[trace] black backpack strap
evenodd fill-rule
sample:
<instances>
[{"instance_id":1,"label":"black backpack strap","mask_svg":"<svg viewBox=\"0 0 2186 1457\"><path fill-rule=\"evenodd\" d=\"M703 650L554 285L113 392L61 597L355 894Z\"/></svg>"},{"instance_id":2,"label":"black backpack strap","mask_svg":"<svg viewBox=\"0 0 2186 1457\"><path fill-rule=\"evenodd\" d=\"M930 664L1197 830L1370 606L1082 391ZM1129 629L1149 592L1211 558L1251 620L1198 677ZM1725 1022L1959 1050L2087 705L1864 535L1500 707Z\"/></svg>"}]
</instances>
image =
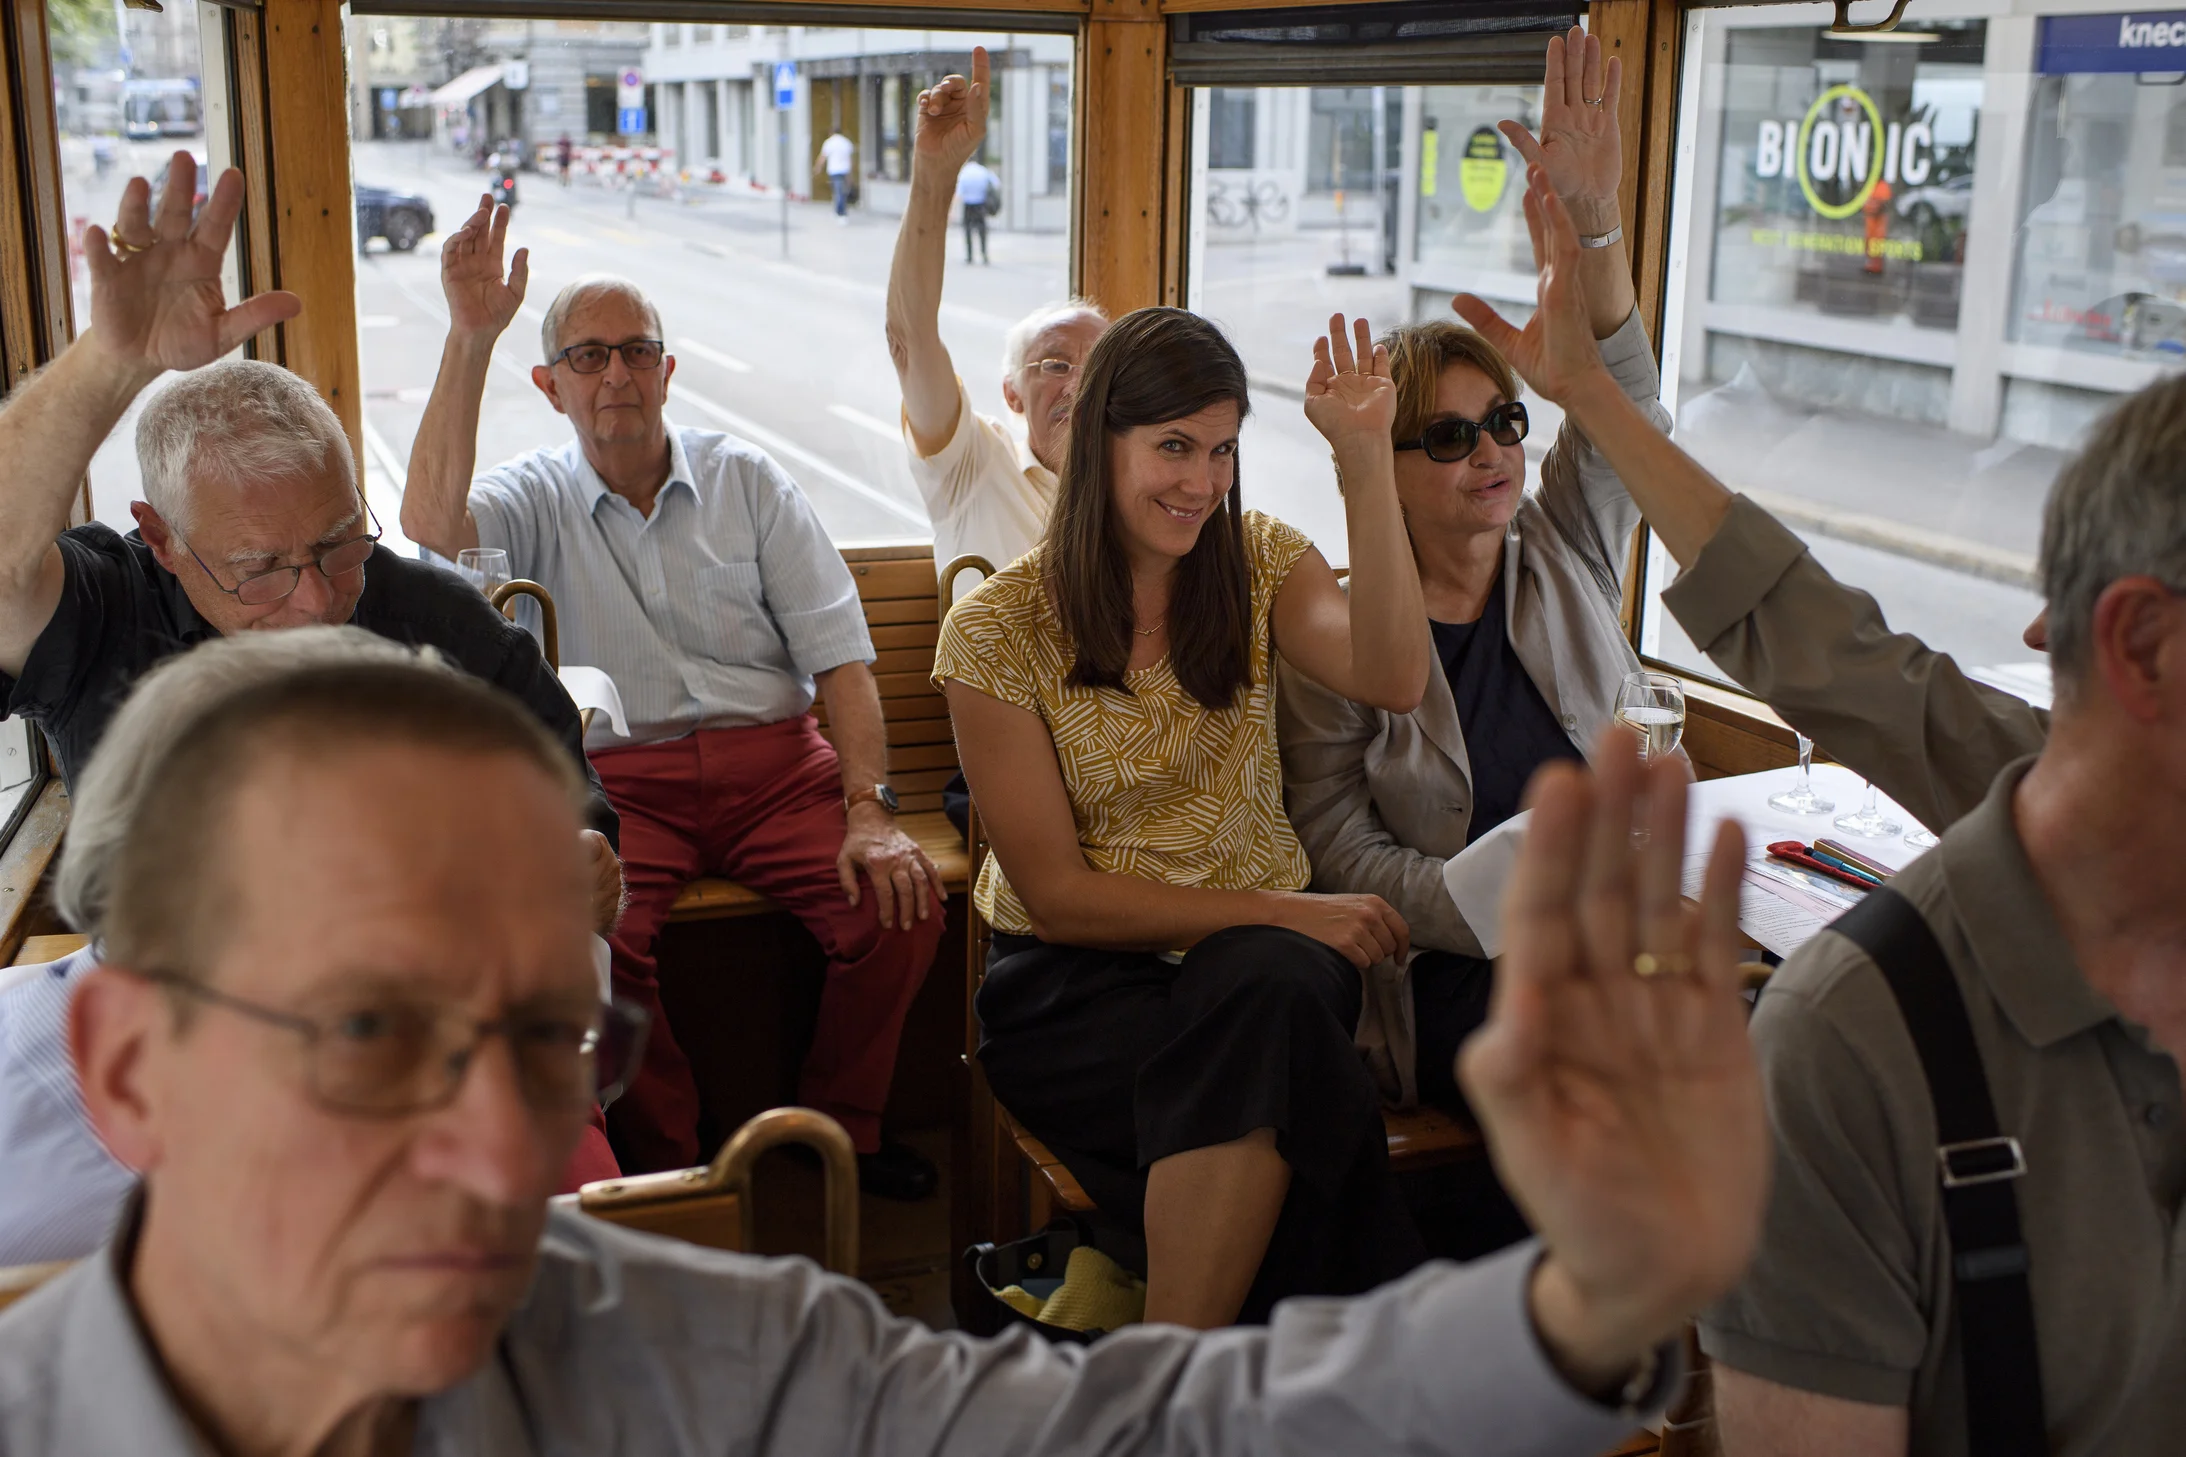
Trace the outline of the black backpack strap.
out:
<instances>
[{"instance_id":1,"label":"black backpack strap","mask_svg":"<svg viewBox=\"0 0 2186 1457\"><path fill-rule=\"evenodd\" d=\"M1936 1116L1938 1173L1951 1249L1967 1408L1969 1451L1979 1457L2041 1457L2048 1451L2036 1326L2027 1274L2029 1264L2013 1183L2027 1172L2020 1141L2000 1131L1984 1067L1958 983L1928 922L1908 900L1889 888L1879 888L1830 926L1865 950L1881 971L1900 1009L1919 1056Z\"/></svg>"}]
</instances>

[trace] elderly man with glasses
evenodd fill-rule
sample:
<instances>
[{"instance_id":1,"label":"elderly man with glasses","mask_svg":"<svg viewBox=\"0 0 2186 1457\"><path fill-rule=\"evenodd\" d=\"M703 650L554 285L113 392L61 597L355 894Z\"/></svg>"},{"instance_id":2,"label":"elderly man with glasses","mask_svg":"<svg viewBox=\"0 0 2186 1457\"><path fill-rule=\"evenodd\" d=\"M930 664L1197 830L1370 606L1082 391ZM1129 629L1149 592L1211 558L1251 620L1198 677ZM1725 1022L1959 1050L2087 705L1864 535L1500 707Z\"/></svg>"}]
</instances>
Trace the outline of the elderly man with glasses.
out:
<instances>
[{"instance_id":1,"label":"elderly man with glasses","mask_svg":"<svg viewBox=\"0 0 2186 1457\"><path fill-rule=\"evenodd\" d=\"M465 676L402 662L325 662L225 686L174 712L175 687L262 642L209 644L166 668L116 721L147 762L141 798L118 802L93 781L79 812L113 831L90 925L108 952L73 1007L71 1049L91 1121L142 1183L106 1248L0 1315L0 1449L20 1457L86 1453L698 1453L1073 1457L1463 1451L1483 1457L1592 1457L1674 1390L1682 1320L1734 1278L1754 1240L1767 1178L1765 1117L1737 988L1737 834L1719 838L1700 915L1682 909L1683 779L1604 751L1597 782L1560 766L1543 782L1512 901L1505 990L1466 1067L1497 1160L1542 1238L1468 1268L1435 1263L1370 1296L1286 1303L1264 1330L1133 1327L1091 1347L1049 1345L1027 1330L986 1342L890 1316L870 1289L797 1260L761 1260L628 1233L548 1204L547 1193L593 1099L628 1067L634 1019L599 1004L575 831L581 782L562 749L510 700ZM293 839L299 798L345 832ZM83 852L70 846L62 894L80 896ZM1652 830L1645 852L1630 849L1635 812Z\"/></svg>"},{"instance_id":2,"label":"elderly man with glasses","mask_svg":"<svg viewBox=\"0 0 2186 1457\"><path fill-rule=\"evenodd\" d=\"M215 636L345 622L409 645L427 645L522 699L582 765L579 714L533 642L454 576L399 557L381 545L342 423L308 383L278 366L222 355L300 310L295 296L276 291L224 307L220 266L243 197L241 174L226 172L193 222L196 165L178 152L156 214L144 179L126 185L115 229L88 228L84 248L92 280L90 325L52 365L11 393L0 420L0 713L31 719L49 736L71 781L83 773L127 688L160 658ZM92 456L140 395L167 370L187 371L146 403L135 432L145 498L130 505L139 529L124 536L99 523L69 526ZM595 871L595 921L610 925L621 902L616 816L595 782L586 834Z\"/></svg>"},{"instance_id":3,"label":"elderly man with glasses","mask_svg":"<svg viewBox=\"0 0 2186 1457\"><path fill-rule=\"evenodd\" d=\"M643 1072L608 1118L620 1158L635 1171L678 1167L698 1161L700 1100L689 1063L661 1017L654 942L682 888L705 874L725 874L769 896L804 922L829 958L816 1031L803 1067L799 1099L838 1118L854 1139L865 1189L891 1198L923 1198L937 1185L935 1168L908 1146L881 1138L881 1123L905 1018L941 937L945 893L939 871L898 824L873 650L853 577L797 484L760 449L725 433L673 426L664 415L676 361L664 348L659 313L633 282L599 274L571 282L547 308L534 384L572 424L574 439L512 459L474 478L479 411L494 345L521 306L529 276L525 249L504 260L509 211L487 200L441 249L450 328L440 372L412 451L401 523L411 538L446 556L475 545L506 550L514 573L544 583L557 602L564 651L615 679L631 734L595 722L587 748L621 816L629 901L613 940L616 986L656 1021ZM811 710L824 697L833 743L822 737Z\"/></svg>"}]
</instances>

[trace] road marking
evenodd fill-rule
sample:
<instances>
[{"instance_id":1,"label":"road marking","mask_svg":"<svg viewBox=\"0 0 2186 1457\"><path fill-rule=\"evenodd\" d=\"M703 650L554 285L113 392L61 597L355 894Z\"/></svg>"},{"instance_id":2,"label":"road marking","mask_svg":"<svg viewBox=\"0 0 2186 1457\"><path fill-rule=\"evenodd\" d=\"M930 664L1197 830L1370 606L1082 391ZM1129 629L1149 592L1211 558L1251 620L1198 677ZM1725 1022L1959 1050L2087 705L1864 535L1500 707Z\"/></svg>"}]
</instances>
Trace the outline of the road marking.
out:
<instances>
[{"instance_id":1,"label":"road marking","mask_svg":"<svg viewBox=\"0 0 2186 1457\"><path fill-rule=\"evenodd\" d=\"M568 245L589 246L593 240L551 225L539 228L539 235L551 241Z\"/></svg>"},{"instance_id":2,"label":"road marking","mask_svg":"<svg viewBox=\"0 0 2186 1457\"><path fill-rule=\"evenodd\" d=\"M409 281L398 277L396 283L399 290L431 318L445 326L449 321L445 306L416 289ZM502 357L497 346L490 358L493 366L500 369L515 379L527 385L531 384L531 377L528 370L517 366Z\"/></svg>"},{"instance_id":3,"label":"road marking","mask_svg":"<svg viewBox=\"0 0 2186 1457\"><path fill-rule=\"evenodd\" d=\"M399 326L401 322L400 316L384 314L368 314L359 316L358 323L360 328L365 329L391 328Z\"/></svg>"},{"instance_id":4,"label":"road marking","mask_svg":"<svg viewBox=\"0 0 2186 1457\"><path fill-rule=\"evenodd\" d=\"M827 407L829 413L840 419L869 431L892 442L898 442L901 438L900 432L895 426L847 405L841 404L832 404Z\"/></svg>"},{"instance_id":5,"label":"road marking","mask_svg":"<svg viewBox=\"0 0 2186 1457\"><path fill-rule=\"evenodd\" d=\"M406 488L406 467L396 456L389 443L372 424L368 416L361 421L362 434L367 453L391 483L398 505Z\"/></svg>"},{"instance_id":6,"label":"road marking","mask_svg":"<svg viewBox=\"0 0 2186 1457\"><path fill-rule=\"evenodd\" d=\"M745 361L686 336L675 341L675 349L695 355L737 373L751 373L753 367Z\"/></svg>"},{"instance_id":7,"label":"road marking","mask_svg":"<svg viewBox=\"0 0 2186 1457\"><path fill-rule=\"evenodd\" d=\"M648 237L624 230L602 225L597 230L601 235L614 242L628 246L641 246L651 241Z\"/></svg>"},{"instance_id":8,"label":"road marking","mask_svg":"<svg viewBox=\"0 0 2186 1457\"><path fill-rule=\"evenodd\" d=\"M721 422L737 434L777 454L799 461L837 484L870 501L923 531L930 529L931 524L924 515L874 487L849 475L833 464L783 436L701 395L678 387L672 398L693 405Z\"/></svg>"}]
</instances>

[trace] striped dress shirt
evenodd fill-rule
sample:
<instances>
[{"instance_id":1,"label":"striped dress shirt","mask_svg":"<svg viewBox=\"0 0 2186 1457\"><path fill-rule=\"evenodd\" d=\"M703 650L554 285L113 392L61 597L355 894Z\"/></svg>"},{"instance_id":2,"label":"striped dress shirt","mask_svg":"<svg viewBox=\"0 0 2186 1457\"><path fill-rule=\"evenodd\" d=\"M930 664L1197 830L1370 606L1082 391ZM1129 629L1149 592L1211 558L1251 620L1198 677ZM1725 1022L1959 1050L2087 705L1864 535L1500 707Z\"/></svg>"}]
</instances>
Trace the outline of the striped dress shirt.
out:
<instances>
[{"instance_id":1,"label":"striped dress shirt","mask_svg":"<svg viewBox=\"0 0 2186 1457\"><path fill-rule=\"evenodd\" d=\"M52 963L0 970L0 1267L82 1257L105 1242L136 1178L107 1152L88 1124L68 1046L67 1027L71 997L77 984L97 963L88 948Z\"/></svg>"},{"instance_id":2,"label":"striped dress shirt","mask_svg":"<svg viewBox=\"0 0 2186 1457\"><path fill-rule=\"evenodd\" d=\"M670 740L700 729L761 725L808 712L815 698L814 674L874 657L855 583L801 490L770 457L734 436L670 425L671 472L648 517L609 490L576 441L512 459L475 479L468 498L482 545L506 550L513 575L542 583L557 603L562 661L602 669L615 681L629 721L629 739L596 722L587 747Z\"/></svg>"}]
</instances>

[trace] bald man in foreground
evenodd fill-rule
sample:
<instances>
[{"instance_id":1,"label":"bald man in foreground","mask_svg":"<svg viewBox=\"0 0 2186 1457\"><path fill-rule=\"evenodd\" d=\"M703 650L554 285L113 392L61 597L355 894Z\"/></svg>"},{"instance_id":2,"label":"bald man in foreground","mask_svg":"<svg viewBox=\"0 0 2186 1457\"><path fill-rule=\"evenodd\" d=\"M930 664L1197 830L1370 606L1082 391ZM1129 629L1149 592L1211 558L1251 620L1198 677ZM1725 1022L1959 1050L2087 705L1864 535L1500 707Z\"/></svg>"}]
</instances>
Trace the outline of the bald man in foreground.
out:
<instances>
[{"instance_id":1,"label":"bald man in foreground","mask_svg":"<svg viewBox=\"0 0 2186 1457\"><path fill-rule=\"evenodd\" d=\"M401 663L299 670L210 697L152 737L157 789L134 808L93 931L108 954L74 1001L71 1044L90 1118L144 1187L109 1246L0 1316L0 1449L13 1454L259 1452L1219 1453L1444 1451L1588 1457L1662 1403L1676 1378L1673 1336L1744 1267L1766 1191L1765 1125L1733 970L1737 845L1719 845L1701 918L1678 902L1683 782L1607 751L1597 780L1566 770L1535 786L1536 824L1515 886L1498 1005L1464 1069L1506 1182L1542 1232L1539 1240L1467 1268L1436 1264L1364 1298L1288 1302L1265 1330L1135 1327L1088 1348L1048 1345L1025 1331L986 1342L892 1318L867 1289L801 1262L736 1256L622 1232L546 1203L598 1090L628 1072L624 1019L597 1005L578 818L583 785L566 753L514 702L466 678ZM242 637L206 645L162 670L186 674L211 655L254 651ZM1635 802L1655 828L1644 862L1629 847ZM329 833L287 834L300 797ZM159 712L141 690L122 715Z\"/></svg>"}]
</instances>

